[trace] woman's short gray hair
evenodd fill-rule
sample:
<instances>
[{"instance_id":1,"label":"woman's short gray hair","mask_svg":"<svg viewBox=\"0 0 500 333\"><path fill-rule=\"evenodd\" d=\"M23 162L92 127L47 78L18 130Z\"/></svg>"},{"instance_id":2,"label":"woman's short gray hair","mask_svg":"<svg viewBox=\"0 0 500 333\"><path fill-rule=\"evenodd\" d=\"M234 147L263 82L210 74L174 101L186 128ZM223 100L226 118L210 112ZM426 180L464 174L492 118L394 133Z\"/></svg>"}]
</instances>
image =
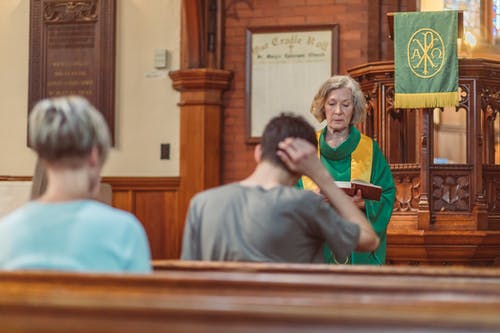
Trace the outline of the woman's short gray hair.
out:
<instances>
[{"instance_id":1,"label":"woman's short gray hair","mask_svg":"<svg viewBox=\"0 0 500 333\"><path fill-rule=\"evenodd\" d=\"M311 114L321 123L325 118L325 113L324 106L329 95L334 90L344 88L349 88L352 92L354 108L353 116L351 120L351 124L355 124L364 121L366 112L366 99L357 81L356 81L347 75L337 75L331 77L323 83L313 99L310 109Z\"/></svg>"},{"instance_id":2,"label":"woman's short gray hair","mask_svg":"<svg viewBox=\"0 0 500 333\"><path fill-rule=\"evenodd\" d=\"M29 117L29 138L30 146L36 151L40 158L49 162L62 162L68 159L83 158L89 155L94 147L98 149L102 164L106 160L110 147L110 136L108 127L103 117L85 98L77 96L69 96L46 99L39 101L32 110Z\"/></svg>"}]
</instances>

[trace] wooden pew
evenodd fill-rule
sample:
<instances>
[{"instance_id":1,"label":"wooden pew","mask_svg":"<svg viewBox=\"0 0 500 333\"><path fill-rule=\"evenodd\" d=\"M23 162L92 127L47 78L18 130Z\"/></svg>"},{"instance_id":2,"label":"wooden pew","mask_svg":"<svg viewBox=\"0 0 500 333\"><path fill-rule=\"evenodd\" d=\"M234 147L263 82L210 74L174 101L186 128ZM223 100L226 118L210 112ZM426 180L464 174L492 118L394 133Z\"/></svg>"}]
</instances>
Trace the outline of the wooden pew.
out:
<instances>
[{"instance_id":1,"label":"wooden pew","mask_svg":"<svg viewBox=\"0 0 500 333\"><path fill-rule=\"evenodd\" d=\"M42 272L0 272L0 331L29 332L156 332L164 331L189 332L218 332L222 331L241 332L327 332L379 331L396 332L410 330L432 332L489 331L500 330L500 285L496 279L485 281L456 280L452 282L438 279L433 283L400 277L380 280L360 274L356 280L351 275L303 274L258 272L198 271L165 271L149 276L129 276Z\"/></svg>"},{"instance_id":2,"label":"wooden pew","mask_svg":"<svg viewBox=\"0 0 500 333\"><path fill-rule=\"evenodd\" d=\"M178 260L153 260L152 265L155 272L171 271L210 272L224 271L243 272L280 273L327 275L358 275L378 277L391 276L407 277L412 278L417 277L422 278L427 277L432 279L451 278L458 278L476 280L487 280L500 283L500 268L481 268L453 266L444 267L432 266L388 266L352 265L300 264L237 262L184 261Z\"/></svg>"}]
</instances>

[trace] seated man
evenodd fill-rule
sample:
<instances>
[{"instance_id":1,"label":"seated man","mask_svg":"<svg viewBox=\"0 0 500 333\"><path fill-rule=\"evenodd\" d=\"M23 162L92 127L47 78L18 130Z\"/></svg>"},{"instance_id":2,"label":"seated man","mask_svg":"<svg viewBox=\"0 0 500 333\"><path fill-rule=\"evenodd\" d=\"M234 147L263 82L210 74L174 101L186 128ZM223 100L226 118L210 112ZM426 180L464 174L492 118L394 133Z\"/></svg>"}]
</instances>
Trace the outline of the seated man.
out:
<instances>
[{"instance_id":1,"label":"seated man","mask_svg":"<svg viewBox=\"0 0 500 333\"><path fill-rule=\"evenodd\" d=\"M181 260L249 261L319 263L324 263L322 245L326 242L337 258L347 258L352 250L363 251L371 251L378 247L379 239L363 214L346 194L336 186L329 173L317 158L317 140L314 130L303 118L290 115L281 115L271 120L264 130L261 143L255 148L256 169L249 177L239 182L208 190L198 194L192 199L188 213L184 231ZM313 192L297 190L293 186L302 174L307 175L317 184L328 201Z\"/></svg>"},{"instance_id":2,"label":"seated man","mask_svg":"<svg viewBox=\"0 0 500 333\"><path fill-rule=\"evenodd\" d=\"M30 145L37 153L46 170L48 178L47 188L37 200L28 203L0 220L0 269L43 269L97 272L151 272L150 253L145 232L139 221L132 215L93 200L99 193L100 173L110 148L110 138L109 131L102 115L86 100L80 97L64 97L43 100L34 107L29 118L29 135Z\"/></svg>"}]
</instances>

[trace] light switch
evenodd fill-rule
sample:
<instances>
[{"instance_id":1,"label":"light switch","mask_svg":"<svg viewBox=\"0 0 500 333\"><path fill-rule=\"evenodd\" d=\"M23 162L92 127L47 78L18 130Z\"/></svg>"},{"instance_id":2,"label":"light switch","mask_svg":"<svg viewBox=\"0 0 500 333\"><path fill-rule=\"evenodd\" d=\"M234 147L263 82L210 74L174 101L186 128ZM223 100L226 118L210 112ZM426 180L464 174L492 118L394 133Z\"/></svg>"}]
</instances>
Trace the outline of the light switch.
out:
<instances>
[{"instance_id":1,"label":"light switch","mask_svg":"<svg viewBox=\"0 0 500 333\"><path fill-rule=\"evenodd\" d=\"M161 148L160 159L165 160L171 159L170 158L170 144L166 143L165 144L161 144Z\"/></svg>"},{"instance_id":2,"label":"light switch","mask_svg":"<svg viewBox=\"0 0 500 333\"><path fill-rule=\"evenodd\" d=\"M163 69L167 67L167 50L165 49L155 49L154 52L154 67L158 69Z\"/></svg>"}]
</instances>

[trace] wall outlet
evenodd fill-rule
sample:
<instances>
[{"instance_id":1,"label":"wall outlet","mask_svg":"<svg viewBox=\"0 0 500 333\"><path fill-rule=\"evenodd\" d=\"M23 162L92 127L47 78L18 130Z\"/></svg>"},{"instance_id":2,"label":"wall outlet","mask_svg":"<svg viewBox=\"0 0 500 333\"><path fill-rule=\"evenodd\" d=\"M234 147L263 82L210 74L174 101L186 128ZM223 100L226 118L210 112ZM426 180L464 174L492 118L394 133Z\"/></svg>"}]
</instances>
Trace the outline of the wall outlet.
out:
<instances>
[{"instance_id":1,"label":"wall outlet","mask_svg":"<svg viewBox=\"0 0 500 333\"><path fill-rule=\"evenodd\" d=\"M160 159L165 160L169 160L170 158L170 144L166 143L167 144L161 144L161 148Z\"/></svg>"}]
</instances>

